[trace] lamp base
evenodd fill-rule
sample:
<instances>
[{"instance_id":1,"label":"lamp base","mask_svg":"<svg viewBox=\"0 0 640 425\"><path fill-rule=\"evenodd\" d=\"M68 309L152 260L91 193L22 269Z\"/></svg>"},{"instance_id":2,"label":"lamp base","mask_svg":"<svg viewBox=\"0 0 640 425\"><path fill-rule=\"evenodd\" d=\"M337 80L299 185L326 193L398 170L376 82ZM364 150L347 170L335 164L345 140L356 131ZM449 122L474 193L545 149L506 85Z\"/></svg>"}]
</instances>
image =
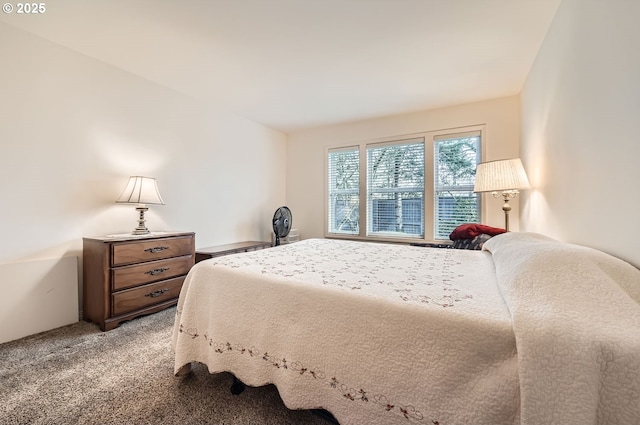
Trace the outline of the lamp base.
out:
<instances>
[{"instance_id":1,"label":"lamp base","mask_svg":"<svg viewBox=\"0 0 640 425\"><path fill-rule=\"evenodd\" d=\"M144 213L149 209L145 206L140 206L135 208L139 212L138 225L133 231L132 234L135 235L143 235L151 233L145 225L145 221Z\"/></svg>"},{"instance_id":2,"label":"lamp base","mask_svg":"<svg viewBox=\"0 0 640 425\"><path fill-rule=\"evenodd\" d=\"M509 203L509 199L515 198L519 194L518 190L508 190L500 192L492 192L492 196L496 198L502 197L504 201L503 207L502 208L504 212L505 216L505 229L508 233L509 229L509 213L511 210L511 206Z\"/></svg>"},{"instance_id":3,"label":"lamp base","mask_svg":"<svg viewBox=\"0 0 640 425\"><path fill-rule=\"evenodd\" d=\"M511 210L511 206L510 206L508 197L504 196L504 203L502 208L504 212L505 216L505 229L508 233L509 231L509 213Z\"/></svg>"}]
</instances>

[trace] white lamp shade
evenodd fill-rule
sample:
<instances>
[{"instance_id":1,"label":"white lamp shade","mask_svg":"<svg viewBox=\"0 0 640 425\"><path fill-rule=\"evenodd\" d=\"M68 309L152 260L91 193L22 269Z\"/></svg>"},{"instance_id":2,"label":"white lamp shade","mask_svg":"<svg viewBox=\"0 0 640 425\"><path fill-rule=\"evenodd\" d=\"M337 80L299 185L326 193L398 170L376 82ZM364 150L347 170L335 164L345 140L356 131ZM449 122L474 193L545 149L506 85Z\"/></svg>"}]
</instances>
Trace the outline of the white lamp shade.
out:
<instances>
[{"instance_id":1,"label":"white lamp shade","mask_svg":"<svg viewBox=\"0 0 640 425\"><path fill-rule=\"evenodd\" d=\"M155 178L136 176L131 176L126 187L120 196L116 201L117 203L138 204L153 204L164 205L164 202L158 190Z\"/></svg>"},{"instance_id":2,"label":"white lamp shade","mask_svg":"<svg viewBox=\"0 0 640 425\"><path fill-rule=\"evenodd\" d=\"M491 161L478 164L476 171L476 175L474 188L474 192L494 192L527 189L530 187L528 179L521 161L519 158L502 160Z\"/></svg>"}]
</instances>

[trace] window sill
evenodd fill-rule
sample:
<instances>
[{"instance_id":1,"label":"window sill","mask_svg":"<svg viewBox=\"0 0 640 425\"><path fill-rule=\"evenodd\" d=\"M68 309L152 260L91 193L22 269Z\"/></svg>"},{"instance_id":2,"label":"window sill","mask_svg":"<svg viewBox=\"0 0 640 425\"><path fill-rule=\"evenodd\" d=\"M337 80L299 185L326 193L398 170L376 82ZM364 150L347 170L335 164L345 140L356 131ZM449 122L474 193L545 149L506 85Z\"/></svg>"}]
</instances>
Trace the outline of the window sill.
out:
<instances>
[{"instance_id":1,"label":"window sill","mask_svg":"<svg viewBox=\"0 0 640 425\"><path fill-rule=\"evenodd\" d=\"M348 235L328 233L324 235L326 239L330 239L349 240L367 242L375 242L390 243L410 245L421 246L425 246L436 245L440 246L445 245L452 245L451 241L447 240L436 240L432 241L421 238L397 238L370 236Z\"/></svg>"}]
</instances>

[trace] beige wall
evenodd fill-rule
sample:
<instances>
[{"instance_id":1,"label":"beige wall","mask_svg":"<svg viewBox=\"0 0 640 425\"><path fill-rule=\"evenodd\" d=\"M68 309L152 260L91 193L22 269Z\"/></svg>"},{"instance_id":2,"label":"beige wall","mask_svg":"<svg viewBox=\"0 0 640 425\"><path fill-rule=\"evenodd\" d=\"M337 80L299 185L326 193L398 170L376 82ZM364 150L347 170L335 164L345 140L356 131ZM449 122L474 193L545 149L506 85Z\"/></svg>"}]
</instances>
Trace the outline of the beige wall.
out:
<instances>
[{"instance_id":1,"label":"beige wall","mask_svg":"<svg viewBox=\"0 0 640 425\"><path fill-rule=\"evenodd\" d=\"M520 113L518 96L504 98L441 109L387 117L342 125L331 126L297 132L290 134L287 143L287 202L293 213L294 227L299 229L302 238L324 237L325 195L325 147L344 146L357 142L393 136L482 124L486 124L486 136L483 142L484 150L484 160L488 160L515 157L519 156ZM496 226L504 227L504 216L501 208L502 202L485 195L484 202L484 223ZM510 225L513 230L518 230L518 200L513 203L512 219Z\"/></svg>"},{"instance_id":2,"label":"beige wall","mask_svg":"<svg viewBox=\"0 0 640 425\"><path fill-rule=\"evenodd\" d=\"M285 171L286 135L227 112L211 109L187 97L0 22L0 171L1 221L0 264L24 262L68 256L81 257L82 237L131 231L137 225L134 206L114 204L131 174L156 177L166 206L150 206L146 225L152 230L196 231L196 247L254 239L270 239L272 212L285 201ZM28 297L13 298L3 290L3 303L30 302ZM11 282L16 288L26 282Z\"/></svg>"},{"instance_id":3,"label":"beige wall","mask_svg":"<svg viewBox=\"0 0 640 425\"><path fill-rule=\"evenodd\" d=\"M564 0L560 6L521 94L522 106L522 156L534 189L525 194L522 206L522 229L543 233L559 239L600 249L640 266L638 212L640 208L640 113L640 55L638 51L640 2L624 0Z\"/></svg>"}]
</instances>

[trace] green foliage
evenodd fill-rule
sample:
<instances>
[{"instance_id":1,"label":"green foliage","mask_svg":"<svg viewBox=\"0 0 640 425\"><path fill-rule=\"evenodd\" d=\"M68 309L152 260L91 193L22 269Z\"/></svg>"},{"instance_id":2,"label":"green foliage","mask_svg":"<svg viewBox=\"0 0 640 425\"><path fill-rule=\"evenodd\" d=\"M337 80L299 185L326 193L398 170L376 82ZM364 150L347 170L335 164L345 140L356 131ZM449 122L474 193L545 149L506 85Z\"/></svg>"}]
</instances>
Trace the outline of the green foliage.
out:
<instances>
[{"instance_id":1,"label":"green foliage","mask_svg":"<svg viewBox=\"0 0 640 425\"><path fill-rule=\"evenodd\" d=\"M445 186L454 186L467 183L472 182L475 177L476 162L478 145L478 137L443 140L438 142L437 147L438 185Z\"/></svg>"}]
</instances>

